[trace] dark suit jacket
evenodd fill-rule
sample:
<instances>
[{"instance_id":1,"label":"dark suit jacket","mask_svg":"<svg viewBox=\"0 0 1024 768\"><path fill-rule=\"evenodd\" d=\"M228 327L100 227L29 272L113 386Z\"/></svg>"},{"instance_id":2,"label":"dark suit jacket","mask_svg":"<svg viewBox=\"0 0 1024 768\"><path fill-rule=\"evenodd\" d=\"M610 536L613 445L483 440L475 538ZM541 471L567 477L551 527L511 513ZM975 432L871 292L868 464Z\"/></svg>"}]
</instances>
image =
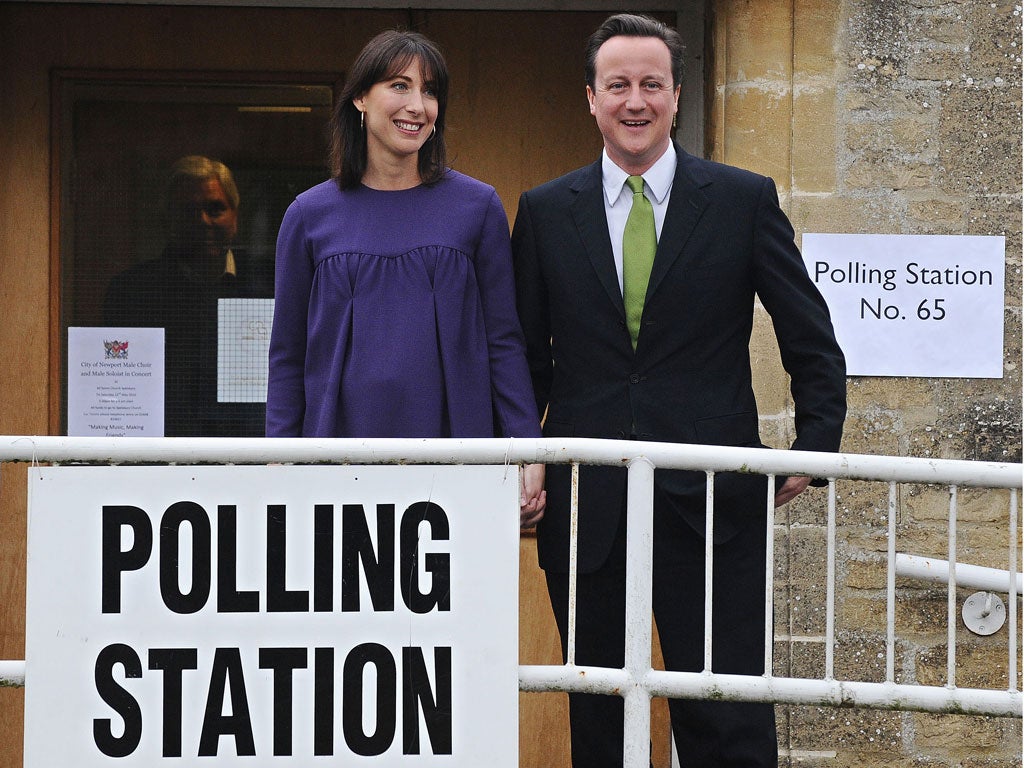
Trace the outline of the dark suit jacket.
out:
<instances>
[{"instance_id":1,"label":"dark suit jacket","mask_svg":"<svg viewBox=\"0 0 1024 768\"><path fill-rule=\"evenodd\" d=\"M600 161L522 194L513 233L518 305L540 414L547 410L544 435L646 440L736 446L761 446L748 350L756 295L771 316L795 404L797 437L794 450L838 451L845 411L845 362L833 333L827 307L807 274L771 178L695 158L676 146L678 164L652 272L636 351L632 350L615 270L604 209ZM584 572L598 568L607 557L623 508L625 469L581 467L579 567ZM764 515L766 479L736 474L716 477L716 540L723 540ZM538 529L540 564L547 570L565 570L568 550L569 481L567 467L549 466L547 513ZM699 534L704 533L704 473L657 470L655 503L680 513Z\"/></svg>"},{"instance_id":2,"label":"dark suit jacket","mask_svg":"<svg viewBox=\"0 0 1024 768\"><path fill-rule=\"evenodd\" d=\"M244 251L233 250L237 274L213 284L200 281L169 248L158 258L135 265L113 278L105 295L103 321L108 326L141 327L163 327L165 331L165 436L264 436L265 403L221 403L217 401L217 303L219 298L268 298L273 296L272 265L256 264Z\"/></svg>"}]
</instances>

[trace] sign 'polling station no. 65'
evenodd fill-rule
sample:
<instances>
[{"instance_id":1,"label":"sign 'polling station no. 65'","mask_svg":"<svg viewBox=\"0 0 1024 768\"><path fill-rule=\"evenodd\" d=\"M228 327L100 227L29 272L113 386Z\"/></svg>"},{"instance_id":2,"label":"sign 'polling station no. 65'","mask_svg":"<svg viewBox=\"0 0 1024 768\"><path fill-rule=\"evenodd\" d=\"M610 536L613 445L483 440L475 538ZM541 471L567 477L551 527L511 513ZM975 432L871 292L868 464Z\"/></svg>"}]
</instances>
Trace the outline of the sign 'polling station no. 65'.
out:
<instances>
[{"instance_id":1,"label":"sign 'polling station no. 65'","mask_svg":"<svg viewBox=\"0 0 1024 768\"><path fill-rule=\"evenodd\" d=\"M30 473L26 656L25 764L29 766L170 766L204 764L267 766L334 764L414 766L518 765L518 476L515 467L453 466L332 466L210 467L34 467Z\"/></svg>"}]
</instances>

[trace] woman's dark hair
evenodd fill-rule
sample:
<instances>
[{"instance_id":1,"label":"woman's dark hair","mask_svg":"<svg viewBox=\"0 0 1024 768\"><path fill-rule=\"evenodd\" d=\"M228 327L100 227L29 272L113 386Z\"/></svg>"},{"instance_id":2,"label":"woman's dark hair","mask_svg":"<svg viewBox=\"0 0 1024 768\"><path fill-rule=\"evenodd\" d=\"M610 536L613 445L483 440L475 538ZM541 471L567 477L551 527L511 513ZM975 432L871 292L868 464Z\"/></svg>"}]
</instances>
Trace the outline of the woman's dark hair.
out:
<instances>
[{"instance_id":1,"label":"woman's dark hair","mask_svg":"<svg viewBox=\"0 0 1024 768\"><path fill-rule=\"evenodd\" d=\"M446 152L444 132L449 83L449 73L443 57L436 45L418 32L390 30L379 34L367 43L354 62L330 120L330 163L332 176L342 189L353 188L360 184L367 167L367 148L365 132L361 126L360 113L352 102L377 83L398 75L414 61L418 61L424 81L432 83L437 98L438 110L433 133L419 150L418 169L422 183L429 184L439 181L446 171Z\"/></svg>"},{"instance_id":2,"label":"woman's dark hair","mask_svg":"<svg viewBox=\"0 0 1024 768\"><path fill-rule=\"evenodd\" d=\"M619 36L642 37L653 37L662 40L668 48L670 55L673 80L673 87L679 86L682 80L683 66L683 47L680 35L676 30L659 21L648 16L624 13L611 16L589 37L585 51L585 73L586 83L593 90L595 86L596 68L596 59L598 51L603 44L613 37Z\"/></svg>"}]
</instances>

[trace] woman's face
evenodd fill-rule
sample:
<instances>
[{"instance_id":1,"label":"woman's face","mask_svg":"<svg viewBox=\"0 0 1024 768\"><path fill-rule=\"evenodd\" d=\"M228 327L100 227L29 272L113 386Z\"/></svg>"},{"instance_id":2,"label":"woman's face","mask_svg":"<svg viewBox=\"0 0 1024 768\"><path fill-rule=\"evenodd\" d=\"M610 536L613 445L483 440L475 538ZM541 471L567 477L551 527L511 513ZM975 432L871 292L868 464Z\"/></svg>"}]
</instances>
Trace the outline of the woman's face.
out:
<instances>
[{"instance_id":1,"label":"woman's face","mask_svg":"<svg viewBox=\"0 0 1024 768\"><path fill-rule=\"evenodd\" d=\"M419 150L430 137L438 114L438 103L434 82L424 80L419 60L413 59L404 70L374 85L352 103L364 114L368 158L369 163L381 162L392 163L416 162Z\"/></svg>"}]
</instances>

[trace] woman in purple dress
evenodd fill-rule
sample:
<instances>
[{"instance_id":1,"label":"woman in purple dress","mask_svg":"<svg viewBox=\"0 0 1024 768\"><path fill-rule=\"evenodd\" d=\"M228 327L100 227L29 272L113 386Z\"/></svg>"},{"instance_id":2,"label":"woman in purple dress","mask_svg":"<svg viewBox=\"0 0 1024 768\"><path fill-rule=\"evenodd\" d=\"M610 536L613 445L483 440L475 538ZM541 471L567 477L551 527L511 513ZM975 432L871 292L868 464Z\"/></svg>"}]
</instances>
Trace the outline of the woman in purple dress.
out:
<instances>
[{"instance_id":1,"label":"woman in purple dress","mask_svg":"<svg viewBox=\"0 0 1024 768\"><path fill-rule=\"evenodd\" d=\"M271 340L266 436L367 437L538 437L540 430L515 304L508 222L494 188L446 167L444 132L448 89L448 68L435 45L418 33L387 31L370 41L355 61L332 118L331 155L333 178L299 195L284 216L277 243L274 320ZM523 472L521 525L533 525L544 512L543 465L528 465Z\"/></svg>"}]
</instances>

